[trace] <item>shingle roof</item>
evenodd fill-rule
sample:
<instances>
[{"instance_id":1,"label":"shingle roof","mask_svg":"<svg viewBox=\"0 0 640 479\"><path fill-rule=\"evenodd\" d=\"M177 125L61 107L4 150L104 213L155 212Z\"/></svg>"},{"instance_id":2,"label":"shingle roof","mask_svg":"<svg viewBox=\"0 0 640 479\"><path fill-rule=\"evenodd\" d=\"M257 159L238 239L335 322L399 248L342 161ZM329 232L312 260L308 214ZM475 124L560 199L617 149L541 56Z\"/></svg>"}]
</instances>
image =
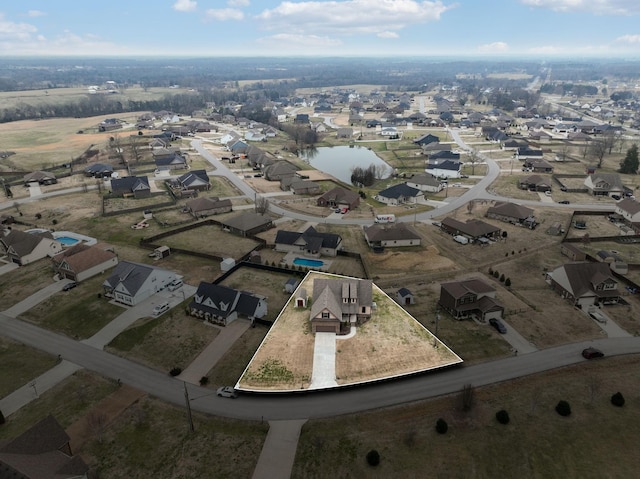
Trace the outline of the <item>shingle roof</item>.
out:
<instances>
[{"instance_id":1,"label":"shingle roof","mask_svg":"<svg viewBox=\"0 0 640 479\"><path fill-rule=\"evenodd\" d=\"M382 241L405 240L419 240L422 238L410 226L403 223L394 223L396 224L378 225L372 225L368 227L364 227L365 236L367 237L369 241Z\"/></svg>"},{"instance_id":2,"label":"shingle roof","mask_svg":"<svg viewBox=\"0 0 640 479\"><path fill-rule=\"evenodd\" d=\"M504 216L515 218L523 220L528 218L534 214L534 210L524 206L513 203L507 202L499 202L487 210L487 213L491 213L499 215Z\"/></svg>"},{"instance_id":3,"label":"shingle roof","mask_svg":"<svg viewBox=\"0 0 640 479\"><path fill-rule=\"evenodd\" d=\"M269 216L263 216L256 213L246 212L227 219L220 222L224 225L241 231L249 231L255 228L268 225L273 221Z\"/></svg>"},{"instance_id":4,"label":"shingle roof","mask_svg":"<svg viewBox=\"0 0 640 479\"><path fill-rule=\"evenodd\" d=\"M394 185L386 189L379 192L378 195L382 197L389 198L393 198L397 199L401 197L414 197L418 196L421 192L417 188L409 187L405 182L400 184Z\"/></svg>"},{"instance_id":5,"label":"shingle roof","mask_svg":"<svg viewBox=\"0 0 640 479\"><path fill-rule=\"evenodd\" d=\"M461 297L469 293L477 294L494 292L496 290L492 286L481 280L476 278L471 279L444 283L440 286L447 291L452 297L457 298Z\"/></svg>"},{"instance_id":6,"label":"shingle roof","mask_svg":"<svg viewBox=\"0 0 640 479\"><path fill-rule=\"evenodd\" d=\"M113 251L106 250L104 247L97 245L89 246L85 244L79 243L61 252L53 257L53 263L60 264L65 262L74 273L80 273L100 264L107 262L117 256Z\"/></svg>"},{"instance_id":7,"label":"shingle roof","mask_svg":"<svg viewBox=\"0 0 640 479\"><path fill-rule=\"evenodd\" d=\"M282 230L279 230L276 235L275 243L292 245L302 239L312 250L318 251L321 247L326 248L337 248L343 239L339 235L331 233L322 233L317 231L311 226L301 233Z\"/></svg>"}]
</instances>

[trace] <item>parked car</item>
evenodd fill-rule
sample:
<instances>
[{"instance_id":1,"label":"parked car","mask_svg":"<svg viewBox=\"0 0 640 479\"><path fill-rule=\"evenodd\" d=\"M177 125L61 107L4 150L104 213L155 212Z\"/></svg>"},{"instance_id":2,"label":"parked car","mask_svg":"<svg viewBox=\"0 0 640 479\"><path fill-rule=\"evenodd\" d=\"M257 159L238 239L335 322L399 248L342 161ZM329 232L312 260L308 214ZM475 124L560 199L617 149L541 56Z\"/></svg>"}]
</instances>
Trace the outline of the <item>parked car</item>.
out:
<instances>
[{"instance_id":1,"label":"parked car","mask_svg":"<svg viewBox=\"0 0 640 479\"><path fill-rule=\"evenodd\" d=\"M596 348L592 347L587 347L589 348L585 348L582 352L582 356L586 359L593 359L600 358L604 356L604 353L600 350Z\"/></svg>"},{"instance_id":2,"label":"parked car","mask_svg":"<svg viewBox=\"0 0 640 479\"><path fill-rule=\"evenodd\" d=\"M226 397L235 399L238 395L236 390L231 386L225 386L217 389L217 396L222 397Z\"/></svg>"},{"instance_id":3,"label":"parked car","mask_svg":"<svg viewBox=\"0 0 640 479\"><path fill-rule=\"evenodd\" d=\"M155 306L152 312L153 316L158 316L167 311L170 309L170 304L167 302L163 302Z\"/></svg>"},{"instance_id":4,"label":"parked car","mask_svg":"<svg viewBox=\"0 0 640 479\"><path fill-rule=\"evenodd\" d=\"M454 241L455 241L461 244L465 245L469 243L469 239L466 237L462 235L457 235L453 236Z\"/></svg>"},{"instance_id":5,"label":"parked car","mask_svg":"<svg viewBox=\"0 0 640 479\"><path fill-rule=\"evenodd\" d=\"M167 287L169 291L174 291L178 289L183 286L183 281L180 279L176 279L170 283L169 284Z\"/></svg>"},{"instance_id":6,"label":"parked car","mask_svg":"<svg viewBox=\"0 0 640 479\"><path fill-rule=\"evenodd\" d=\"M557 203L562 204L570 204L570 201L566 200L561 200L563 201L560 201Z\"/></svg>"},{"instance_id":7,"label":"parked car","mask_svg":"<svg viewBox=\"0 0 640 479\"><path fill-rule=\"evenodd\" d=\"M64 291L68 291L76 287L78 282L72 281L63 286L62 290Z\"/></svg>"},{"instance_id":8,"label":"parked car","mask_svg":"<svg viewBox=\"0 0 640 479\"><path fill-rule=\"evenodd\" d=\"M491 318L489 321L489 324L496 329L499 333L504 334L507 332L506 328L503 323L499 320L495 318Z\"/></svg>"},{"instance_id":9,"label":"parked car","mask_svg":"<svg viewBox=\"0 0 640 479\"><path fill-rule=\"evenodd\" d=\"M597 310L594 310L589 312L589 316L597 321L601 323L605 323L607 322L607 318L601 312Z\"/></svg>"},{"instance_id":10,"label":"parked car","mask_svg":"<svg viewBox=\"0 0 640 479\"><path fill-rule=\"evenodd\" d=\"M616 200L616 201L621 199L621 196L616 194L612 194L611 197L612 199Z\"/></svg>"},{"instance_id":11,"label":"parked car","mask_svg":"<svg viewBox=\"0 0 640 479\"><path fill-rule=\"evenodd\" d=\"M550 190L546 190L544 194L547 196L551 196L552 194Z\"/></svg>"}]
</instances>

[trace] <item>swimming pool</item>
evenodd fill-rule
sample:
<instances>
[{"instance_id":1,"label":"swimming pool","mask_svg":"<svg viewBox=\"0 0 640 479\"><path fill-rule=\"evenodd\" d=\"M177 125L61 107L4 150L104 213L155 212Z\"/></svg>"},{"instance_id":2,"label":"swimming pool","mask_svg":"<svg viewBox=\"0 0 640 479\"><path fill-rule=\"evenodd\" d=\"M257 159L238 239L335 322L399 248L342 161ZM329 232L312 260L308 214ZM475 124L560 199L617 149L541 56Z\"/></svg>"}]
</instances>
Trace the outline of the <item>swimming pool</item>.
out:
<instances>
[{"instance_id":1,"label":"swimming pool","mask_svg":"<svg viewBox=\"0 0 640 479\"><path fill-rule=\"evenodd\" d=\"M69 246L74 245L80 241L78 239L66 236L61 236L56 238L56 242L57 241L61 243L65 246Z\"/></svg>"},{"instance_id":2,"label":"swimming pool","mask_svg":"<svg viewBox=\"0 0 640 479\"><path fill-rule=\"evenodd\" d=\"M296 258L292 261L293 265L298 265L308 267L314 267L318 268L324 266L324 262L320 260L314 260L303 258Z\"/></svg>"}]
</instances>

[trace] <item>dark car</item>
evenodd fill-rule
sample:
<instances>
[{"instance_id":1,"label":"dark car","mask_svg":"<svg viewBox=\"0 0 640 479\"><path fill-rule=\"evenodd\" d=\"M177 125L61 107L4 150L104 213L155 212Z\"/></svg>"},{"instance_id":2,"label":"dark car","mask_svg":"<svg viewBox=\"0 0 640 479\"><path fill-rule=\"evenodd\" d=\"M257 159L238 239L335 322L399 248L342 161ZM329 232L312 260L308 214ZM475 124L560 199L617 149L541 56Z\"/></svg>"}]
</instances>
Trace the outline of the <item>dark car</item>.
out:
<instances>
[{"instance_id":1,"label":"dark car","mask_svg":"<svg viewBox=\"0 0 640 479\"><path fill-rule=\"evenodd\" d=\"M499 333L504 334L507 332L506 328L503 323L498 320L499 319L492 318L489 320L489 324L496 329Z\"/></svg>"},{"instance_id":2,"label":"dark car","mask_svg":"<svg viewBox=\"0 0 640 479\"><path fill-rule=\"evenodd\" d=\"M570 201L566 200L561 200L563 201L560 201L557 203L562 204L570 204Z\"/></svg>"},{"instance_id":3,"label":"dark car","mask_svg":"<svg viewBox=\"0 0 640 479\"><path fill-rule=\"evenodd\" d=\"M600 350L596 348L592 347L588 347L582 351L582 356L586 359L593 359L600 358L604 356L604 353Z\"/></svg>"},{"instance_id":4,"label":"dark car","mask_svg":"<svg viewBox=\"0 0 640 479\"><path fill-rule=\"evenodd\" d=\"M77 282L73 281L64 285L62 289L64 291L68 291L76 287L77 286Z\"/></svg>"}]
</instances>

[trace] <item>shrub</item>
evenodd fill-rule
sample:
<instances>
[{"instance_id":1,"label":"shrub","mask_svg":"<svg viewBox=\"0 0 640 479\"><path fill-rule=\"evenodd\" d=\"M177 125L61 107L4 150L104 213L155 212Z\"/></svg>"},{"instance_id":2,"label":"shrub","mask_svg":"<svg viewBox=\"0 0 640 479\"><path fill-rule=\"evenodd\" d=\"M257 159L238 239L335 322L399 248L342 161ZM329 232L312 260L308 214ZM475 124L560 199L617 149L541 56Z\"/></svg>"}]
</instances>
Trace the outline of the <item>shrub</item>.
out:
<instances>
[{"instance_id":1,"label":"shrub","mask_svg":"<svg viewBox=\"0 0 640 479\"><path fill-rule=\"evenodd\" d=\"M511 286L511 282L510 278L506 278L504 283L505 285L505 286L509 287Z\"/></svg>"},{"instance_id":2,"label":"shrub","mask_svg":"<svg viewBox=\"0 0 640 479\"><path fill-rule=\"evenodd\" d=\"M209 378L206 376L202 376L199 381L199 384L202 386L206 386L209 382Z\"/></svg>"},{"instance_id":3,"label":"shrub","mask_svg":"<svg viewBox=\"0 0 640 479\"><path fill-rule=\"evenodd\" d=\"M556 412L560 415L564 417L570 416L571 412L571 408L568 402L563 400L562 400L560 401L559 401L555 408Z\"/></svg>"},{"instance_id":4,"label":"shrub","mask_svg":"<svg viewBox=\"0 0 640 479\"><path fill-rule=\"evenodd\" d=\"M54 218L52 221L53 226L54 225L57 225L58 221L58 220Z\"/></svg>"},{"instance_id":5,"label":"shrub","mask_svg":"<svg viewBox=\"0 0 640 479\"><path fill-rule=\"evenodd\" d=\"M37 213L35 216L38 220L42 219L42 215L41 213Z\"/></svg>"},{"instance_id":6,"label":"shrub","mask_svg":"<svg viewBox=\"0 0 640 479\"><path fill-rule=\"evenodd\" d=\"M506 278L505 279L505 275L503 274L501 274L499 280L500 282L504 283Z\"/></svg>"},{"instance_id":7,"label":"shrub","mask_svg":"<svg viewBox=\"0 0 640 479\"><path fill-rule=\"evenodd\" d=\"M499 273L498 271L494 271L493 274L494 278L498 278L499 277Z\"/></svg>"},{"instance_id":8,"label":"shrub","mask_svg":"<svg viewBox=\"0 0 640 479\"><path fill-rule=\"evenodd\" d=\"M489 275L493 275L493 271L492 267L489 267L488 272Z\"/></svg>"},{"instance_id":9,"label":"shrub","mask_svg":"<svg viewBox=\"0 0 640 479\"><path fill-rule=\"evenodd\" d=\"M448 430L448 425L446 421L442 418L439 418L436 422L436 427L435 425L436 431L440 434L445 434Z\"/></svg>"},{"instance_id":10,"label":"shrub","mask_svg":"<svg viewBox=\"0 0 640 479\"><path fill-rule=\"evenodd\" d=\"M5 424L6 420L4 415L1 410L0 413L0 425Z\"/></svg>"},{"instance_id":11,"label":"shrub","mask_svg":"<svg viewBox=\"0 0 640 479\"><path fill-rule=\"evenodd\" d=\"M508 413L505 409L498 411L496 414L496 420L501 424L507 424L510 422L510 418Z\"/></svg>"},{"instance_id":12,"label":"shrub","mask_svg":"<svg viewBox=\"0 0 640 479\"><path fill-rule=\"evenodd\" d=\"M366 456L367 463L371 466L377 466L380 462L380 455L377 450L373 449L368 452Z\"/></svg>"},{"instance_id":13,"label":"shrub","mask_svg":"<svg viewBox=\"0 0 640 479\"><path fill-rule=\"evenodd\" d=\"M614 393L611 398L611 403L615 406L620 407L624 406L625 402L623 395L619 392Z\"/></svg>"},{"instance_id":14,"label":"shrub","mask_svg":"<svg viewBox=\"0 0 640 479\"><path fill-rule=\"evenodd\" d=\"M178 367L175 367L171 369L169 373L172 377L175 377L181 374L182 370L182 369Z\"/></svg>"}]
</instances>

